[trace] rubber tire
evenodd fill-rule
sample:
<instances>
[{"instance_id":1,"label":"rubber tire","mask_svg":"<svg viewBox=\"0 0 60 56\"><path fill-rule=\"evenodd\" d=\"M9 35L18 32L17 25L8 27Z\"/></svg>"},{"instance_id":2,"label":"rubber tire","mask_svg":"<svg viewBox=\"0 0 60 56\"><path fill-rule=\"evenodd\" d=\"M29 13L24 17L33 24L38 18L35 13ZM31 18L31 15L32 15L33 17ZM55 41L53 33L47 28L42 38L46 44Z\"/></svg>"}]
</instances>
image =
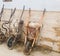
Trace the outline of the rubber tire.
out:
<instances>
[{"instance_id":1,"label":"rubber tire","mask_svg":"<svg viewBox=\"0 0 60 56\"><path fill-rule=\"evenodd\" d=\"M26 52L30 52L29 51L31 47L31 43L29 41L26 43L25 50Z\"/></svg>"},{"instance_id":2,"label":"rubber tire","mask_svg":"<svg viewBox=\"0 0 60 56\"><path fill-rule=\"evenodd\" d=\"M13 48L15 44L14 38L12 37L10 37L7 42L7 45L9 49L13 49Z\"/></svg>"}]
</instances>

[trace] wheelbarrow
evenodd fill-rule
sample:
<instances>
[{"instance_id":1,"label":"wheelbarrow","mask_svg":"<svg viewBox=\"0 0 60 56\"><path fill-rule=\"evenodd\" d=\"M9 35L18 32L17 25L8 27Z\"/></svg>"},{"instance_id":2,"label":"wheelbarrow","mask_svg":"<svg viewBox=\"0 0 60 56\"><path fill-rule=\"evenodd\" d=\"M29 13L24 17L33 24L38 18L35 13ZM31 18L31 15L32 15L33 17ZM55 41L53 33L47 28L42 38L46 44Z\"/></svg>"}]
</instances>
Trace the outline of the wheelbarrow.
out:
<instances>
[{"instance_id":1,"label":"wheelbarrow","mask_svg":"<svg viewBox=\"0 0 60 56\"><path fill-rule=\"evenodd\" d=\"M35 42L39 40L37 40L40 34L41 25L43 24L41 24L45 13L45 9L44 8L43 14L40 20L41 20L41 22L39 21L40 22L32 21L34 22L30 21L29 21L31 16L30 13L30 9L29 12L29 17L27 21L25 26L26 30L25 35L25 40L24 44L25 48L24 50L26 54L30 54L32 50L33 49L35 44L37 43Z\"/></svg>"},{"instance_id":2,"label":"wheelbarrow","mask_svg":"<svg viewBox=\"0 0 60 56\"><path fill-rule=\"evenodd\" d=\"M20 20L19 21L17 31L15 28L16 31L16 33L12 36L9 37L7 42L7 46L11 49L15 48L13 47L19 42L17 41L21 41L23 35L23 31L24 21L23 22L22 18L25 8L25 7L24 5L22 12L21 17L20 15ZM15 27L15 25L13 26Z\"/></svg>"}]
</instances>

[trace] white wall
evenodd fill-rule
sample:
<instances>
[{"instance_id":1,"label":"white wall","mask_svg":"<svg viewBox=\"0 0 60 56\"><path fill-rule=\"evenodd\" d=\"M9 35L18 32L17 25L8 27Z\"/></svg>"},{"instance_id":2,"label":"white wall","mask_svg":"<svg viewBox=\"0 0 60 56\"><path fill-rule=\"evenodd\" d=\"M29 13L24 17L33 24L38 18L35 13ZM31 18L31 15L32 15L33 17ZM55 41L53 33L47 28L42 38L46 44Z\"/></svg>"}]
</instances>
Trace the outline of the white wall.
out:
<instances>
[{"instance_id":1,"label":"white wall","mask_svg":"<svg viewBox=\"0 0 60 56\"><path fill-rule=\"evenodd\" d=\"M3 2L3 0L0 0L0 9L2 6L2 4L5 4L5 8L14 8L15 7L19 9L22 9L23 5L27 6L26 7L27 10L29 7L33 9L34 10L43 10L43 8L46 8L47 10L54 11L58 11L59 10L60 12L60 0L14 0L11 2Z\"/></svg>"}]
</instances>

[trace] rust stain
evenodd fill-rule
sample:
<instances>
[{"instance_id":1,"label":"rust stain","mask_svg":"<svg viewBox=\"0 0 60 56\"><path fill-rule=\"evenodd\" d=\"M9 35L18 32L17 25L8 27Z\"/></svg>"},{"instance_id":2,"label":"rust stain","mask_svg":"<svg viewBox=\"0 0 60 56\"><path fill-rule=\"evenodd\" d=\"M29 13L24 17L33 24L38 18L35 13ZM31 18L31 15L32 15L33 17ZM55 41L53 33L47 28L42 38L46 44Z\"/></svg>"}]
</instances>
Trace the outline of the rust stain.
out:
<instances>
[{"instance_id":1,"label":"rust stain","mask_svg":"<svg viewBox=\"0 0 60 56\"><path fill-rule=\"evenodd\" d=\"M43 41L46 40L44 41L53 42L60 42L59 40L55 40L48 37L43 38L43 37L39 40Z\"/></svg>"},{"instance_id":2,"label":"rust stain","mask_svg":"<svg viewBox=\"0 0 60 56\"><path fill-rule=\"evenodd\" d=\"M54 28L56 35L56 36L60 36L60 27L54 27Z\"/></svg>"},{"instance_id":3,"label":"rust stain","mask_svg":"<svg viewBox=\"0 0 60 56\"><path fill-rule=\"evenodd\" d=\"M48 50L52 50L52 47L51 47L47 45L42 45L42 49L43 48L47 50L48 48Z\"/></svg>"},{"instance_id":4,"label":"rust stain","mask_svg":"<svg viewBox=\"0 0 60 56\"><path fill-rule=\"evenodd\" d=\"M58 43L57 45L58 47L59 52L60 50L60 43Z\"/></svg>"}]
</instances>

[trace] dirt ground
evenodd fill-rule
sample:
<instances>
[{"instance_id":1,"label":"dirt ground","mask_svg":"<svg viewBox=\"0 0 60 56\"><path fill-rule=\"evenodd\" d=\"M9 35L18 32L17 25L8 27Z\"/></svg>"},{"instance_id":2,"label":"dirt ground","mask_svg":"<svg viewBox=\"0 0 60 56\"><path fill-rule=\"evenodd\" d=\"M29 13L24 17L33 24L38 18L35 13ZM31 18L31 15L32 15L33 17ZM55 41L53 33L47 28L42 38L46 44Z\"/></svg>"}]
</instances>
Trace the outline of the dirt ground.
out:
<instances>
[{"instance_id":1,"label":"dirt ground","mask_svg":"<svg viewBox=\"0 0 60 56\"><path fill-rule=\"evenodd\" d=\"M43 50L40 49L39 51L39 48L34 49L30 55L25 55L23 51L23 47L21 46L16 45L18 46L16 47L12 50L9 50L9 49L6 44L1 44L0 47L0 56L60 56L60 53L50 51L46 50L41 49Z\"/></svg>"}]
</instances>

